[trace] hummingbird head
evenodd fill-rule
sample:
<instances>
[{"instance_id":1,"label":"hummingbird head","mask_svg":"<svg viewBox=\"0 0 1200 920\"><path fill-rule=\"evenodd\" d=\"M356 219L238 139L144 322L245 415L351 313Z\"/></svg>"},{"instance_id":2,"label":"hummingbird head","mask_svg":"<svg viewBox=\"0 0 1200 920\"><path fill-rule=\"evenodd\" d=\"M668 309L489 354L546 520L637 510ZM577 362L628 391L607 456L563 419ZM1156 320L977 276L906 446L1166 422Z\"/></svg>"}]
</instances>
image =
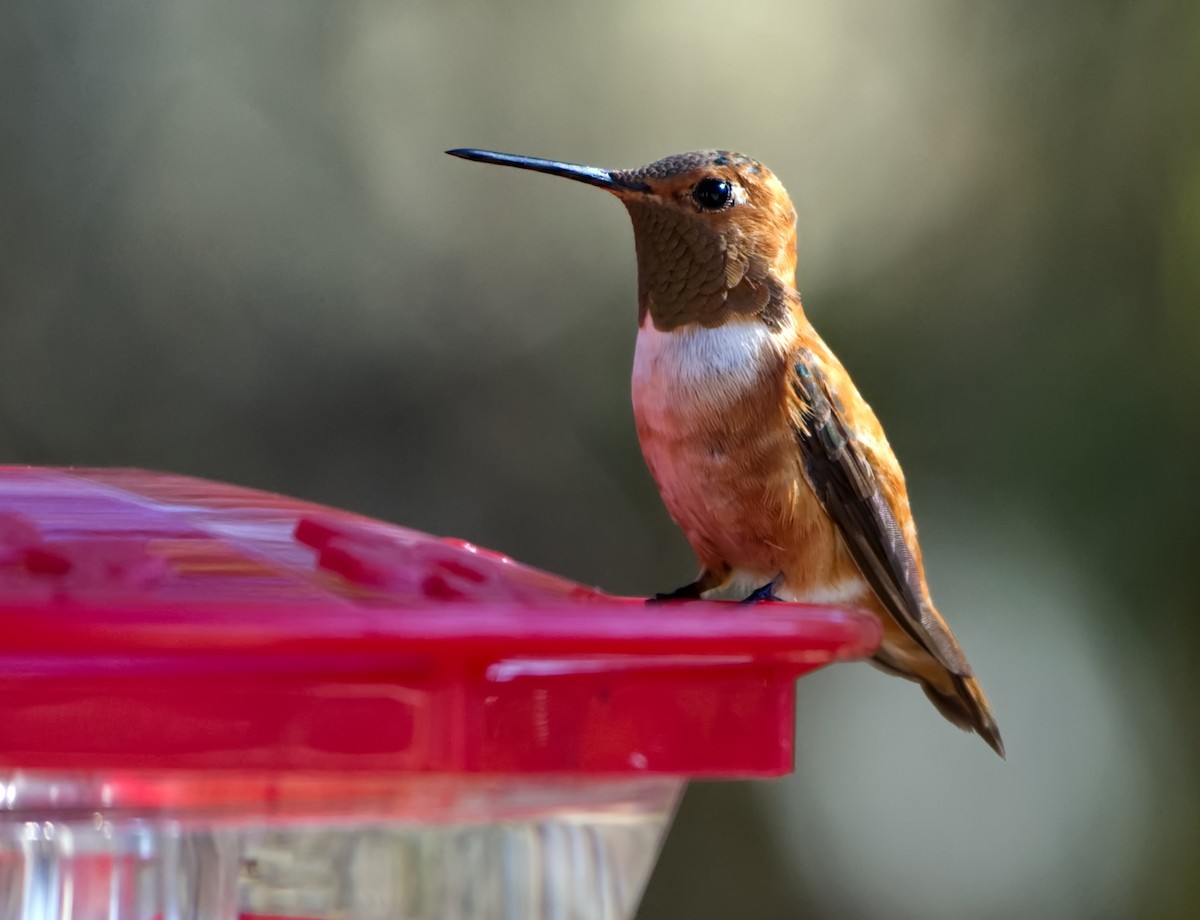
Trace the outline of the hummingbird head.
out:
<instances>
[{"instance_id":1,"label":"hummingbird head","mask_svg":"<svg viewBox=\"0 0 1200 920\"><path fill-rule=\"evenodd\" d=\"M796 257L796 213L782 184L764 165L738 153L710 150L673 155L632 170L610 170L536 158L476 150L450 150L452 156L560 175L605 189L621 199L633 222L638 268L639 324L648 316L658 329L666 331L691 324L713 327L735 319L757 318L776 329L784 324L795 297L793 289Z\"/></svg>"}]
</instances>

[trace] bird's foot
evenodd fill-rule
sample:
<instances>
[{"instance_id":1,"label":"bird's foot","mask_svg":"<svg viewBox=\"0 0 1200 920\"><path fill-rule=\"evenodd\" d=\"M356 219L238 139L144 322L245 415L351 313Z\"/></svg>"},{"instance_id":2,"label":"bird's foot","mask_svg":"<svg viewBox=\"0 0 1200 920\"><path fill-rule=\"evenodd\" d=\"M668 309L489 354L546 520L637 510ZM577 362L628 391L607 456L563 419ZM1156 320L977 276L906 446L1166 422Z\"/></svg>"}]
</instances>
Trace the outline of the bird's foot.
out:
<instances>
[{"instance_id":1,"label":"bird's foot","mask_svg":"<svg viewBox=\"0 0 1200 920\"><path fill-rule=\"evenodd\" d=\"M741 603L746 604L751 604L768 601L782 601L782 599L775 594L775 589L782 580L782 576L778 575L769 582L758 588L749 594Z\"/></svg>"},{"instance_id":2,"label":"bird's foot","mask_svg":"<svg viewBox=\"0 0 1200 920\"><path fill-rule=\"evenodd\" d=\"M699 581L693 582L667 593L658 593L645 601L649 606L677 600L694 600L701 599L701 589Z\"/></svg>"},{"instance_id":3,"label":"bird's foot","mask_svg":"<svg viewBox=\"0 0 1200 920\"><path fill-rule=\"evenodd\" d=\"M675 600L700 600L705 593L720 587L728 580L730 569L726 564L715 567L704 567L696 580L671 592L657 594L649 599L645 602L652 605Z\"/></svg>"}]
</instances>

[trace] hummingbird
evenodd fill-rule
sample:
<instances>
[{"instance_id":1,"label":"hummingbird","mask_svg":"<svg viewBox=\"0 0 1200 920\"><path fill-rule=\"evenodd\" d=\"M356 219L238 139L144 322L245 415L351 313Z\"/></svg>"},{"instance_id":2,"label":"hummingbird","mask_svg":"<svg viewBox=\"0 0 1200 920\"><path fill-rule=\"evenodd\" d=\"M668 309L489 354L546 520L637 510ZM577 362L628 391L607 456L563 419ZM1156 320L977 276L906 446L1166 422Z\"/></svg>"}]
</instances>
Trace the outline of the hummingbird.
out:
<instances>
[{"instance_id":1,"label":"hummingbird","mask_svg":"<svg viewBox=\"0 0 1200 920\"><path fill-rule=\"evenodd\" d=\"M651 600L695 599L732 586L751 589L744 600L838 604L867 609L881 621L883 637L872 663L885 672L917 682L940 713L957 727L977 733L1003 758L1004 747L993 711L958 642L931 600L903 473L877 417L807 317L795 284L797 252L796 211L780 180L762 163L734 151L706 150L672 155L636 169L614 170L478 149L455 149L452 156L560 176L604 189L623 202L633 225L637 266L638 326L632 374L632 400L640 448L668 512L689 541L701 568L696 580Z\"/></svg>"}]
</instances>

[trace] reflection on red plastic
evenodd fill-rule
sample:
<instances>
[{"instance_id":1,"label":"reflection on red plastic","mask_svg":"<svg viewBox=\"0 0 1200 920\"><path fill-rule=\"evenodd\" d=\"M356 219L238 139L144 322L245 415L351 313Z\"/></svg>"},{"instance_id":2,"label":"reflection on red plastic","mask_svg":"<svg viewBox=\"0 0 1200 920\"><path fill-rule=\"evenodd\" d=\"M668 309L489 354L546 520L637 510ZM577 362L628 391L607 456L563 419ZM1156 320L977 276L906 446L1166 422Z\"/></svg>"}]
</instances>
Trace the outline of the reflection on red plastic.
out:
<instances>
[{"instance_id":1,"label":"reflection on red plastic","mask_svg":"<svg viewBox=\"0 0 1200 920\"><path fill-rule=\"evenodd\" d=\"M126 777L126 795L137 800L139 778L168 770L178 777L223 776L222 789L251 797L266 788L300 788L330 774L381 783L399 773L774 776L791 769L794 678L832 661L870 656L879 640L877 621L859 612L801 605L696 603L648 608L638 599L618 599L475 547L275 495L183 477L138 471L0 468L0 768L111 772Z\"/></svg>"}]
</instances>

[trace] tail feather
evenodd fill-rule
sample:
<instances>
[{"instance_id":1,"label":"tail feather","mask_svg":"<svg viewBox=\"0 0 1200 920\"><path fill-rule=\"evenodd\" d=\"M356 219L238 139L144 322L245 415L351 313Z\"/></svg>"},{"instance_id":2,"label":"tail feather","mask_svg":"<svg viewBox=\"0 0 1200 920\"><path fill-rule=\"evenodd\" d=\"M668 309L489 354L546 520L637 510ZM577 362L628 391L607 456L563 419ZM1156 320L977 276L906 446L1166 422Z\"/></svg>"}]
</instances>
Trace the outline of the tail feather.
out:
<instances>
[{"instance_id":1,"label":"tail feather","mask_svg":"<svg viewBox=\"0 0 1200 920\"><path fill-rule=\"evenodd\" d=\"M975 732L1001 757L1005 757L1005 748L991 707L979 683L967 668L959 674L946 669L942 664L905 634L886 612L876 606L884 632L883 641L872 662L877 668L920 684L927 697L946 719L962 729Z\"/></svg>"},{"instance_id":2,"label":"tail feather","mask_svg":"<svg viewBox=\"0 0 1200 920\"><path fill-rule=\"evenodd\" d=\"M977 680L972 676L948 674L949 679L943 687L923 679L919 679L925 694L944 717L962 729L976 732L1001 758L1005 758L1005 748L991 706Z\"/></svg>"}]
</instances>

